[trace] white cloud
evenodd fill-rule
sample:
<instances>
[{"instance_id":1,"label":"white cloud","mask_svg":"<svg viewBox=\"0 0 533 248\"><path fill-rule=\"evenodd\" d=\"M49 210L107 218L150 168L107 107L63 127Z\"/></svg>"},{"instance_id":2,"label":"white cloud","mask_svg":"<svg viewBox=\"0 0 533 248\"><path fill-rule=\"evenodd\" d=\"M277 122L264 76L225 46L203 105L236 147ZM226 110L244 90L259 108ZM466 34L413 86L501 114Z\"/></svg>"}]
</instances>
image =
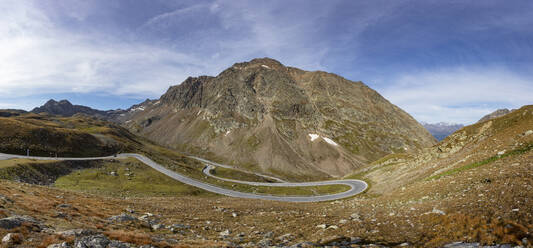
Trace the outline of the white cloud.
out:
<instances>
[{"instance_id":1,"label":"white cloud","mask_svg":"<svg viewBox=\"0 0 533 248\"><path fill-rule=\"evenodd\" d=\"M251 5L241 8L225 3L216 3L209 5L198 5L162 14L151 18L136 31L143 31L150 29L165 33L171 33L176 26L193 25L199 14L212 15L198 21L199 29L186 30L199 35L197 40L186 40L191 34L183 34L182 39L172 40L173 46L165 46L162 42L146 43L125 41L108 33L95 33L71 32L50 19L43 10L29 1L5 1L0 3L0 94L11 98L31 96L37 94L80 93L103 92L118 95L134 95L146 97L158 97L171 85L178 84L189 76L206 75L214 75L233 63L249 59L258 55L274 57L294 66L307 66L317 69L322 68L319 63L321 56L325 56L326 48L307 47L305 43L305 35L298 29L301 24L285 25L277 22L272 8L262 10ZM231 33L226 37L217 36L218 29L203 29L205 21L221 20L225 29L243 31L237 40ZM67 11L77 20L85 20L92 8L77 11ZM62 4L60 9L72 10L72 6ZM185 43L195 49L179 49ZM298 56L287 54L287 49ZM313 24L312 20L308 19L306 23ZM204 51L215 51L206 55ZM255 13L258 9L262 13Z\"/></svg>"},{"instance_id":2,"label":"white cloud","mask_svg":"<svg viewBox=\"0 0 533 248\"><path fill-rule=\"evenodd\" d=\"M190 75L200 74L206 71L206 64L193 56L168 49L138 43L118 42L112 42L104 36L86 35L81 35L63 30L47 18L45 14L29 2L0 2L0 94L11 97L21 97L37 94L56 93L70 93L107 92L113 94L127 94L140 95L146 97L156 97L166 90L170 84L176 84Z\"/></svg>"},{"instance_id":3,"label":"white cloud","mask_svg":"<svg viewBox=\"0 0 533 248\"><path fill-rule=\"evenodd\" d=\"M457 67L431 71L424 71L400 75L389 80L393 83L379 91L393 103L399 106L415 117L419 121L432 122L447 121L445 122L473 123L484 115L493 111L497 108L517 108L524 105L533 103L533 82L513 72L503 68L473 68Z\"/></svg>"}]
</instances>

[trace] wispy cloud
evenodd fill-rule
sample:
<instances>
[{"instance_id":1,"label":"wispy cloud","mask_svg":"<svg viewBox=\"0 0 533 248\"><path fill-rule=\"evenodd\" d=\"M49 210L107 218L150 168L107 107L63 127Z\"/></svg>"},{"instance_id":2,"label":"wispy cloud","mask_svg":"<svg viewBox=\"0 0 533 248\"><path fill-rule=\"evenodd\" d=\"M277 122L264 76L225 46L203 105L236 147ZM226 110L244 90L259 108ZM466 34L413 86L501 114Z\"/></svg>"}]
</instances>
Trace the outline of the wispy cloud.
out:
<instances>
[{"instance_id":1,"label":"wispy cloud","mask_svg":"<svg viewBox=\"0 0 533 248\"><path fill-rule=\"evenodd\" d=\"M189 76L208 74L215 74L234 63L257 56L271 56L279 59L288 58L292 61L297 61L296 66L307 65L320 66L315 59L325 55L324 48L318 49L307 47L302 42L303 37L297 27L303 23L313 24L311 20L287 25L277 22L272 7L258 14L253 14L259 9L241 8L225 3L200 4L174 10L151 17L134 32L135 39L121 39L108 33L92 33L85 34L69 30L50 19L44 11L28 0L27 2L2 2L0 23L10 25L1 25L0 33L0 93L12 97L22 97L46 93L77 93L106 92L119 95L133 95L147 97L156 97L163 93L169 86L177 84ZM90 15L87 11L69 13L79 20L85 20ZM291 58L287 51L298 55ZM143 35L148 35L151 40L143 39Z\"/></svg>"},{"instance_id":2,"label":"wispy cloud","mask_svg":"<svg viewBox=\"0 0 533 248\"><path fill-rule=\"evenodd\" d=\"M420 121L431 122L438 120L445 120L450 122L471 123L477 121L480 117L493 111L497 108L517 108L524 105L533 103L532 91L533 93L533 81L516 73L503 68L490 68L458 67L397 75L394 82L380 90L382 94L392 102L400 106Z\"/></svg>"},{"instance_id":3,"label":"wispy cloud","mask_svg":"<svg viewBox=\"0 0 533 248\"><path fill-rule=\"evenodd\" d=\"M215 1L202 0L180 1L160 1L140 0L131 2L99 0L88 1L6 0L0 2L0 108L17 105L26 108L34 105L35 99L53 95L79 94L88 97L102 95L121 98L156 98L171 85L180 84L187 76L214 75L235 63L258 57L272 57L288 65L310 70L323 70L333 72L354 80L362 80L421 121L471 122L498 107L516 107L533 102L527 92L532 92L533 47L530 14L533 4L522 1L453 2L412 0L406 1L299 1Z\"/></svg>"}]
</instances>

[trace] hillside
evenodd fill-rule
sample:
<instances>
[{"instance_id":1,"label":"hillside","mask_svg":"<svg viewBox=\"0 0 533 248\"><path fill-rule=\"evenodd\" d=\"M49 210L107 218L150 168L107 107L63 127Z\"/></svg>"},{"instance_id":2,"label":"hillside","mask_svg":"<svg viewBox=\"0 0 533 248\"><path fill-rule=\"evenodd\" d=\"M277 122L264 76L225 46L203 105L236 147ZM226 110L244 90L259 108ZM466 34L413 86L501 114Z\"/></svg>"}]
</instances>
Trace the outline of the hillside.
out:
<instances>
[{"instance_id":1,"label":"hillside","mask_svg":"<svg viewBox=\"0 0 533 248\"><path fill-rule=\"evenodd\" d=\"M385 99L376 92L360 82L353 82L336 75L319 71L311 72L285 66L274 60L266 58L235 64L215 77L205 76L189 78L179 85L171 87L160 99L146 102L129 111L129 115L121 119L130 129L158 143L210 157L214 159L260 171L300 180L344 175L389 153L398 152L414 153L435 143L434 138L408 114Z\"/></svg>"},{"instance_id":2,"label":"hillside","mask_svg":"<svg viewBox=\"0 0 533 248\"><path fill-rule=\"evenodd\" d=\"M393 154L385 157L360 171L360 176L374 182L372 190L377 193L384 193L421 180L433 180L457 174L486 164L490 164L504 159L509 160L525 160L526 164L531 162L530 156L533 145L533 105L528 105L503 116L487 121L467 126L455 132L436 145L416 155L402 154Z\"/></svg>"},{"instance_id":3,"label":"hillside","mask_svg":"<svg viewBox=\"0 0 533 248\"><path fill-rule=\"evenodd\" d=\"M73 117L57 117L46 115L38 115L31 113L21 113L8 117L0 117L0 152L25 155L28 148L31 155L52 156L94 156L108 156L117 152L134 151L138 149L141 145L136 137L127 130L117 125L91 117L81 115L77 115Z\"/></svg>"}]
</instances>

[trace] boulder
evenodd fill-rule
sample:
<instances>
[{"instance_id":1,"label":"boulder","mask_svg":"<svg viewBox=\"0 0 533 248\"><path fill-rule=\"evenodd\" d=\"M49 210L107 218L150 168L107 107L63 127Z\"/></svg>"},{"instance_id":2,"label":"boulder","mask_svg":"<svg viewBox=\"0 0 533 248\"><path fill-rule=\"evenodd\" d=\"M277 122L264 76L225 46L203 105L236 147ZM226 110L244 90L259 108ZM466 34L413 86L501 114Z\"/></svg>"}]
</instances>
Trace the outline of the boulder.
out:
<instances>
[{"instance_id":1,"label":"boulder","mask_svg":"<svg viewBox=\"0 0 533 248\"><path fill-rule=\"evenodd\" d=\"M115 216L108 218L109 221L116 222L125 222L134 221L138 219L133 216L123 213L123 214Z\"/></svg>"},{"instance_id":2,"label":"boulder","mask_svg":"<svg viewBox=\"0 0 533 248\"><path fill-rule=\"evenodd\" d=\"M111 242L106 236L102 235L94 235L92 236L87 236L77 239L74 246L76 248L106 248Z\"/></svg>"},{"instance_id":3,"label":"boulder","mask_svg":"<svg viewBox=\"0 0 533 248\"><path fill-rule=\"evenodd\" d=\"M2 243L5 245L9 245L18 244L22 242L23 238L22 234L18 233L9 233L2 238Z\"/></svg>"},{"instance_id":4,"label":"boulder","mask_svg":"<svg viewBox=\"0 0 533 248\"><path fill-rule=\"evenodd\" d=\"M20 226L24 223L29 223L41 229L42 228L40 222L39 222L35 219L33 217L27 216L11 216L11 217L0 219L0 228L5 229L12 229Z\"/></svg>"}]
</instances>

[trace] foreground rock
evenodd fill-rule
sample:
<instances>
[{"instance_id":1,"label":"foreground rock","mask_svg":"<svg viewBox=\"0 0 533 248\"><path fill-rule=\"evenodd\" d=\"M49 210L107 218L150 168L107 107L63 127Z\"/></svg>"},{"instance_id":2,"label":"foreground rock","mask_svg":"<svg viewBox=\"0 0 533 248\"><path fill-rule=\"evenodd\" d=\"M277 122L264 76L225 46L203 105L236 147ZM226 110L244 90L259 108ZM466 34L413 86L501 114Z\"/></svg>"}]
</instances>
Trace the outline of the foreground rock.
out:
<instances>
[{"instance_id":1,"label":"foreground rock","mask_svg":"<svg viewBox=\"0 0 533 248\"><path fill-rule=\"evenodd\" d=\"M85 236L77 239L73 242L74 244L72 245L66 242L64 242L57 244L50 245L46 248L129 248L138 247L128 243L122 242L114 240L110 240L106 236L99 234L101 235L95 235Z\"/></svg>"},{"instance_id":2,"label":"foreground rock","mask_svg":"<svg viewBox=\"0 0 533 248\"><path fill-rule=\"evenodd\" d=\"M2 240L2 244L9 246L9 245L18 244L22 242L23 238L23 237L21 234L17 233L9 233L3 237Z\"/></svg>"},{"instance_id":3,"label":"foreground rock","mask_svg":"<svg viewBox=\"0 0 533 248\"><path fill-rule=\"evenodd\" d=\"M30 216L11 216L11 217L0 219L0 228L5 229L11 229L19 227L23 225L23 224L27 224L31 226L40 230L41 229L45 227L38 221L34 218Z\"/></svg>"}]
</instances>

